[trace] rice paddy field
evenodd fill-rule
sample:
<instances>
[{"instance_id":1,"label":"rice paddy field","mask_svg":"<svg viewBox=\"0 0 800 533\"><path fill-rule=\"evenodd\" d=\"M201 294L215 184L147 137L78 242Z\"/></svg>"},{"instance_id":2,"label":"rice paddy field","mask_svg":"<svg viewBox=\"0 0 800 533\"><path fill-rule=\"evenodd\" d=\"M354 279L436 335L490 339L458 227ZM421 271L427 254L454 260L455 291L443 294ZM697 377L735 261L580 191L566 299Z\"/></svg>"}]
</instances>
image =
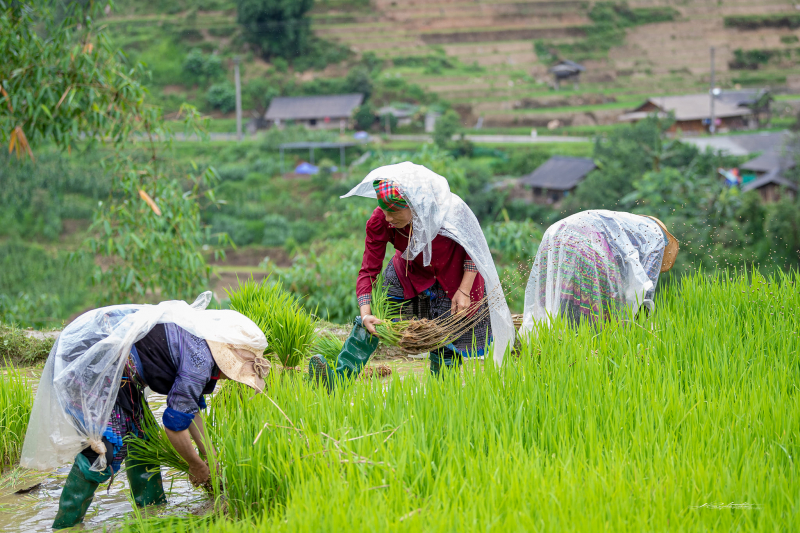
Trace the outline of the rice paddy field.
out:
<instances>
[{"instance_id":1,"label":"rice paddy field","mask_svg":"<svg viewBox=\"0 0 800 533\"><path fill-rule=\"evenodd\" d=\"M12 466L18 460L33 403L33 394L26 375L18 369L10 366L0 369L0 475L7 468Z\"/></svg>"},{"instance_id":2,"label":"rice paddy field","mask_svg":"<svg viewBox=\"0 0 800 533\"><path fill-rule=\"evenodd\" d=\"M562 322L523 339L501 369L477 360L440 379L414 374L356 382L329 395L293 373L272 372L267 393L259 396L229 383L211 400L207 423L213 428L220 474L214 513L204 516L139 516L128 521L125 531L649 531L794 531L800 529L800 506L797 455L800 450L800 377L797 274L774 277L733 273L710 276L699 274L663 286L652 317L608 322L600 330L584 324L575 329Z\"/></svg>"}]
</instances>

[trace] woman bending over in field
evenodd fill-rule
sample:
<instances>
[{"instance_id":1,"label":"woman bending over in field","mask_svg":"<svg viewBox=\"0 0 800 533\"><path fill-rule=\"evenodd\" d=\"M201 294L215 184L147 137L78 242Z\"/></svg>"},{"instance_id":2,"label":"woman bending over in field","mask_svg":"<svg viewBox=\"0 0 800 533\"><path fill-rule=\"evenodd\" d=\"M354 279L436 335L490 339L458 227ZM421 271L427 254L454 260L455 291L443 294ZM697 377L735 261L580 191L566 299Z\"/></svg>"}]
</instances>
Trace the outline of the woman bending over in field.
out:
<instances>
[{"instance_id":1,"label":"woman bending over in field","mask_svg":"<svg viewBox=\"0 0 800 533\"><path fill-rule=\"evenodd\" d=\"M660 273L666 272L673 267L680 245L662 222L652 217L604 210L592 210L575 214L556 223L547 229L535 258L526 290L522 331L530 331L535 325L548 324L553 317L562 316L574 325L586 320L593 322L630 310L635 315L642 306L649 312L654 309L653 298Z\"/></svg>"},{"instance_id":2,"label":"woman bending over in field","mask_svg":"<svg viewBox=\"0 0 800 533\"><path fill-rule=\"evenodd\" d=\"M364 254L356 285L356 295L360 311L351 334L338 358L337 374L349 374L360 370L377 347L376 327L381 321L372 314L371 295L374 283L383 269L383 283L390 299L400 305L403 316L412 315L419 318L438 319L475 307L484 317L445 346L430 352L430 372L436 376L442 366L459 365L463 356L474 355L482 356L494 339L494 359L500 363L509 343L513 341L515 332L496 269L478 221L468 206L456 195L452 193L445 178L420 165L405 162L377 168L343 198L355 195L376 198L378 205L367 222ZM309 367L310 372L328 380L333 378L322 356L314 356ZM387 244L391 244L396 251L387 266L383 267Z\"/></svg>"},{"instance_id":3,"label":"woman bending over in field","mask_svg":"<svg viewBox=\"0 0 800 533\"><path fill-rule=\"evenodd\" d=\"M51 350L40 383L22 453L21 466L42 470L56 468L75 458L61 494L53 529L72 527L83 520L99 484L109 480L125 459L126 473L134 500L138 507L167 503L158 464L143 464L128 458L125 437L132 435L142 438L142 422L148 407L144 392L145 387L168 397L163 422L169 440L190 467L190 481L200 485L209 479L202 418L195 416L205 405L204 396L213 392L218 379L229 378L261 391L270 365L262 356L267 344L263 333L252 321L237 312L204 310L212 296L207 291L192 305L177 301L151 305L123 305L106 307L83 314L65 328Z\"/></svg>"}]
</instances>

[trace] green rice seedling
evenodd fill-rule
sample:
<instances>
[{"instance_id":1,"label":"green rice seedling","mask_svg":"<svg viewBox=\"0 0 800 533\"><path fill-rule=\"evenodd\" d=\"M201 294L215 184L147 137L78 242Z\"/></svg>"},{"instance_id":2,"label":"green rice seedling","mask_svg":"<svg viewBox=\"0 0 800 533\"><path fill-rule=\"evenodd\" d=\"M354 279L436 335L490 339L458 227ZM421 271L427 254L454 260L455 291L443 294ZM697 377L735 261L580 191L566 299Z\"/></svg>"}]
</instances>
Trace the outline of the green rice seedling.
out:
<instances>
[{"instance_id":1,"label":"green rice seedling","mask_svg":"<svg viewBox=\"0 0 800 533\"><path fill-rule=\"evenodd\" d=\"M145 414L143 418L141 427L144 437L129 436L125 438L128 448L128 457L147 464L162 466L186 474L190 471L189 463L177 452L167 436L165 431L156 420L150 409L145 409ZM202 487L209 493L219 494L218 487L219 485L215 476L216 470L211 468L211 479ZM212 453L207 459L212 467L215 461ZM198 413L194 416L203 416Z\"/></svg>"},{"instance_id":2,"label":"green rice seedling","mask_svg":"<svg viewBox=\"0 0 800 533\"><path fill-rule=\"evenodd\" d=\"M19 458L27 428L33 403L33 396L31 387L26 377L19 369L7 364L4 368L0 368L0 472L14 464Z\"/></svg>"},{"instance_id":3,"label":"green rice seedling","mask_svg":"<svg viewBox=\"0 0 800 533\"><path fill-rule=\"evenodd\" d=\"M145 414L143 418L141 427L144 437L128 436L125 440L128 445L128 453L129 457L147 464L155 464L189 474L189 465L175 449L169 440L165 432L149 409L145 409Z\"/></svg>"},{"instance_id":4,"label":"green rice seedling","mask_svg":"<svg viewBox=\"0 0 800 533\"><path fill-rule=\"evenodd\" d=\"M522 339L518 357L508 357L500 368L486 361L465 360L463 372L446 373L437 380L413 373L383 381L356 381L338 389L334 396L298 381L270 377L266 394L255 395L241 385L229 383L209 402L209 427L221 461L229 514L201 526L172 518L165 530L222 532L363 531L538 531L547 532L800 531L800 468L797 457L800 446L800 294L797 274L765 278L757 274L730 273L717 276L694 275L662 287L650 318L610 320L600 328L584 323L575 328L560 320Z\"/></svg>"},{"instance_id":5,"label":"green rice seedling","mask_svg":"<svg viewBox=\"0 0 800 533\"><path fill-rule=\"evenodd\" d=\"M312 314L302 307L296 298L284 290L281 282L269 283L269 277L259 282L250 279L241 284L236 291L227 291L231 309L238 311L254 321L265 334L268 344L267 352L275 355L281 362L284 367L295 367L306 357L310 355L310 350L316 340L316 320Z\"/></svg>"},{"instance_id":6,"label":"green rice seedling","mask_svg":"<svg viewBox=\"0 0 800 533\"><path fill-rule=\"evenodd\" d=\"M340 353L344 346L344 341L336 336L329 332L324 332L317 336L313 351L316 354L322 355L327 361L335 363Z\"/></svg>"},{"instance_id":7,"label":"green rice seedling","mask_svg":"<svg viewBox=\"0 0 800 533\"><path fill-rule=\"evenodd\" d=\"M383 274L380 274L377 278L373 285L371 307L372 314L377 318L383 322L376 326L377 335L384 343L394 346L398 346L409 321L401 319L399 305L388 298L388 291L383 282Z\"/></svg>"}]
</instances>

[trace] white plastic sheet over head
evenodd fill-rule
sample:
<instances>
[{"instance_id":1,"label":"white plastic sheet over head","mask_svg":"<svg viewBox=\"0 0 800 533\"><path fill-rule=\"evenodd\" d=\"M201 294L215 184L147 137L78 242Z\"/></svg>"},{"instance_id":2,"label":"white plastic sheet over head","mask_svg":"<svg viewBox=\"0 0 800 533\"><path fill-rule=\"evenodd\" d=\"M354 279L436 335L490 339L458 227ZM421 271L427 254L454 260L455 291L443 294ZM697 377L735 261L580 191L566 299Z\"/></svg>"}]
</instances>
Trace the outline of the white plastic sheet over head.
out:
<instances>
[{"instance_id":1,"label":"white plastic sheet over head","mask_svg":"<svg viewBox=\"0 0 800 533\"><path fill-rule=\"evenodd\" d=\"M642 266L648 260L656 261L660 266L667 240L659 227L652 219L634 214L604 210L592 210L575 214L552 225L545 233L535 258L526 290L523 322L521 332L531 331L535 325L549 325L551 317L557 317L568 303L561 288L569 286L580 276L605 276L610 282L610 298L619 312L627 308L634 313L643 305L653 310L652 298L658 278L658 271L650 278ZM579 272L579 258L581 254L595 256L608 256L609 250L614 264L598 264L592 272ZM602 302L596 301L597 306L602 306Z\"/></svg>"},{"instance_id":2,"label":"white plastic sheet over head","mask_svg":"<svg viewBox=\"0 0 800 533\"><path fill-rule=\"evenodd\" d=\"M155 305L121 305L102 308L87 312L68 325L59 336L50 352L40 382L22 452L21 466L47 471L72 461L78 453L91 443L100 441L107 425L115 402L125 364L133 343L141 339L158 323L173 323L198 337L219 342L250 346L263 352L267 346L266 338L258 326L245 316L231 310L205 310L211 299L211 292L205 292L191 305L181 301L168 301ZM101 454L92 466L92 470L101 471L107 466L105 456Z\"/></svg>"},{"instance_id":3,"label":"white plastic sheet over head","mask_svg":"<svg viewBox=\"0 0 800 533\"><path fill-rule=\"evenodd\" d=\"M377 198L372 181L379 180L393 180L412 211L412 233L408 248L403 254L404 259L412 260L422 251L423 265L428 266L431 260L432 241L438 235L446 236L461 245L473 261L485 281L494 340L493 359L500 366L506 350L516 337L512 319L488 245L476 217L462 199L451 191L446 179L423 166L407 162L377 168L369 173L361 182L342 198L353 196Z\"/></svg>"}]
</instances>

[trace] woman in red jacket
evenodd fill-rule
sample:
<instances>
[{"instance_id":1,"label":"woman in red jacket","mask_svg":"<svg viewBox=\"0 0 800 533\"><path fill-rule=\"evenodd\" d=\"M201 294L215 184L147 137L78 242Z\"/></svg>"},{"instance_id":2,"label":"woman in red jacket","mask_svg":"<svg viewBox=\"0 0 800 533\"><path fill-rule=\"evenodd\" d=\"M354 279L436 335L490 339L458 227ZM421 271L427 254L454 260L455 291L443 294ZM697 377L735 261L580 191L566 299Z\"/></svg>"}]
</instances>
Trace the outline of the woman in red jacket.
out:
<instances>
[{"instance_id":1,"label":"woman in red jacket","mask_svg":"<svg viewBox=\"0 0 800 533\"><path fill-rule=\"evenodd\" d=\"M376 197L378 205L367 222L364 256L356 285L356 293L360 313L348 343L356 336L369 354L357 362L349 361L351 353L347 344L339 357L338 374L356 375L377 346L377 340L359 332L359 327L374 336L376 325L380 323L371 311L371 294L373 285L383 269L383 282L390 298L400 304L404 317L410 314L420 318L441 319L476 305L481 306L471 313L484 316L453 341L430 354L430 369L432 374L438 374L442 366L459 365L463 357L484 355L491 342L495 340L495 360L500 364L506 348L515 335L510 315L488 247L476 218L463 201L450 191L446 180L424 167L407 162L376 169L346 196L359 195ZM383 264L387 244L394 246L395 254L384 269ZM311 364L321 370L324 359L316 355Z\"/></svg>"}]
</instances>

